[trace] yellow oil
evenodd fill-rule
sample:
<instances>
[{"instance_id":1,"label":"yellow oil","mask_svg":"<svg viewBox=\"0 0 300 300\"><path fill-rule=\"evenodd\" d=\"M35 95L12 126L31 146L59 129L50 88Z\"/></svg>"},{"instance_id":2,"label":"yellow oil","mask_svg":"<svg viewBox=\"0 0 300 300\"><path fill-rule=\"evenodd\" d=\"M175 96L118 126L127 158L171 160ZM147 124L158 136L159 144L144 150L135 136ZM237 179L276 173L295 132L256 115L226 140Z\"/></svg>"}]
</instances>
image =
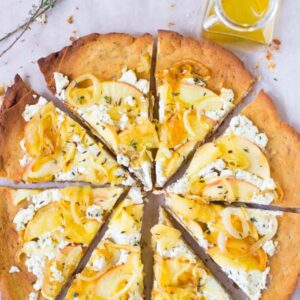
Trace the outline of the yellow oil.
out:
<instances>
[{"instance_id":1,"label":"yellow oil","mask_svg":"<svg viewBox=\"0 0 300 300\"><path fill-rule=\"evenodd\" d=\"M210 0L203 25L203 35L207 38L219 42L233 42L245 40L249 40L265 44L270 43L273 35L274 18L262 28L249 32L242 32L230 28L219 20L216 14L214 0ZM222 0L221 2L223 11L228 19L237 24L250 26L256 24L266 13L269 7L269 0Z\"/></svg>"}]
</instances>

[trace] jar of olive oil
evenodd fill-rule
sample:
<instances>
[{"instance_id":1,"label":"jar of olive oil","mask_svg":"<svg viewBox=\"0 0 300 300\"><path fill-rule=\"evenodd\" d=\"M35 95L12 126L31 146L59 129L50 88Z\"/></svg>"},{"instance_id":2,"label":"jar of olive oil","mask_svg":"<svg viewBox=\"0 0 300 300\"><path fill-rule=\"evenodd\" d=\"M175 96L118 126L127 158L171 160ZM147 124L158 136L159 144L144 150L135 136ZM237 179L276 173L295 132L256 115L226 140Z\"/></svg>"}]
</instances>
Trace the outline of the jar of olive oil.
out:
<instances>
[{"instance_id":1,"label":"jar of olive oil","mask_svg":"<svg viewBox=\"0 0 300 300\"><path fill-rule=\"evenodd\" d=\"M236 41L249 40L260 43L267 44L271 42L273 37L274 22L279 0L209 0L208 5L203 24L203 34L206 38L221 42L232 42Z\"/></svg>"}]
</instances>

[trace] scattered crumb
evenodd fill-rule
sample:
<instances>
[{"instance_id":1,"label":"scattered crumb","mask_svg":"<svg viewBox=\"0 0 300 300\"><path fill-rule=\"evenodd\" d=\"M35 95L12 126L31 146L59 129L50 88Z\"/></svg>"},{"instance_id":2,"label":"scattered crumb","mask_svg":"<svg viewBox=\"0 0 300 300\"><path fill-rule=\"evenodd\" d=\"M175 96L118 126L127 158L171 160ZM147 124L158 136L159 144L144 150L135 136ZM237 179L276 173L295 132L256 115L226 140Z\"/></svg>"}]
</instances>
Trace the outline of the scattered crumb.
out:
<instances>
[{"instance_id":1,"label":"scattered crumb","mask_svg":"<svg viewBox=\"0 0 300 300\"><path fill-rule=\"evenodd\" d=\"M271 70L275 69L276 65L275 63L270 63L269 65L268 63L268 68Z\"/></svg>"},{"instance_id":2,"label":"scattered crumb","mask_svg":"<svg viewBox=\"0 0 300 300\"><path fill-rule=\"evenodd\" d=\"M266 58L268 62L268 68L271 70L275 69L276 65L274 61L273 55L271 51L269 50L267 50L266 54Z\"/></svg>"},{"instance_id":3,"label":"scattered crumb","mask_svg":"<svg viewBox=\"0 0 300 300\"><path fill-rule=\"evenodd\" d=\"M173 22L168 22L168 27L171 27L175 25L175 23Z\"/></svg>"},{"instance_id":4,"label":"scattered crumb","mask_svg":"<svg viewBox=\"0 0 300 300\"><path fill-rule=\"evenodd\" d=\"M45 13L42 14L35 19L36 22L42 24L46 24L47 22L47 17Z\"/></svg>"},{"instance_id":5,"label":"scattered crumb","mask_svg":"<svg viewBox=\"0 0 300 300\"><path fill-rule=\"evenodd\" d=\"M278 81L278 79L277 78L273 78L274 81Z\"/></svg>"},{"instance_id":6,"label":"scattered crumb","mask_svg":"<svg viewBox=\"0 0 300 300\"><path fill-rule=\"evenodd\" d=\"M73 35L77 35L78 31L79 30L74 30L72 31Z\"/></svg>"},{"instance_id":7,"label":"scattered crumb","mask_svg":"<svg viewBox=\"0 0 300 300\"><path fill-rule=\"evenodd\" d=\"M268 61L269 61L273 60L273 56L271 52L268 50L266 54L266 57Z\"/></svg>"},{"instance_id":8,"label":"scattered crumb","mask_svg":"<svg viewBox=\"0 0 300 300\"><path fill-rule=\"evenodd\" d=\"M271 47L273 50L279 51L281 46L281 41L278 39L276 38L272 40Z\"/></svg>"},{"instance_id":9,"label":"scattered crumb","mask_svg":"<svg viewBox=\"0 0 300 300\"><path fill-rule=\"evenodd\" d=\"M77 39L73 36L70 36L69 39L72 43L73 42Z\"/></svg>"},{"instance_id":10,"label":"scattered crumb","mask_svg":"<svg viewBox=\"0 0 300 300\"><path fill-rule=\"evenodd\" d=\"M255 63L253 66L254 69L258 69L260 66L260 64L259 63Z\"/></svg>"},{"instance_id":11,"label":"scattered crumb","mask_svg":"<svg viewBox=\"0 0 300 300\"><path fill-rule=\"evenodd\" d=\"M79 7L77 6L74 8L77 10L79 10Z\"/></svg>"},{"instance_id":12,"label":"scattered crumb","mask_svg":"<svg viewBox=\"0 0 300 300\"><path fill-rule=\"evenodd\" d=\"M258 82L261 81L262 77L261 75L257 75L256 78L256 79Z\"/></svg>"},{"instance_id":13,"label":"scattered crumb","mask_svg":"<svg viewBox=\"0 0 300 300\"><path fill-rule=\"evenodd\" d=\"M175 3L171 2L170 1L169 6L170 8L174 8L175 7Z\"/></svg>"},{"instance_id":14,"label":"scattered crumb","mask_svg":"<svg viewBox=\"0 0 300 300\"><path fill-rule=\"evenodd\" d=\"M67 19L67 23L72 24L73 24L74 20L73 16L69 16Z\"/></svg>"}]
</instances>

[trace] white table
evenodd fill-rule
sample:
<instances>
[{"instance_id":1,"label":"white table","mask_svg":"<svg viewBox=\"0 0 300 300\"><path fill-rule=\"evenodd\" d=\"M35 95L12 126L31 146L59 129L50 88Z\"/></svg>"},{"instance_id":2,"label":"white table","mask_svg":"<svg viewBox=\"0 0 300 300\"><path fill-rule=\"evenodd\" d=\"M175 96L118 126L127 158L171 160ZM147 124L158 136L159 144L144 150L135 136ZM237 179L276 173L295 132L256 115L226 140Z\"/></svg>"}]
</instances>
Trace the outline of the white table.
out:
<instances>
[{"instance_id":1,"label":"white table","mask_svg":"<svg viewBox=\"0 0 300 300\"><path fill-rule=\"evenodd\" d=\"M0 83L11 83L14 76L17 72L29 82L36 91L49 97L49 95L36 63L37 59L59 49L70 43L69 36L79 36L94 32L125 32L133 34L148 32L155 34L157 29L168 29L173 30L196 37L200 36L202 20L207 0L80 0L60 0L54 9L48 13L48 23L45 25L34 23L29 31L24 35L23 39L0 60ZM284 0L281 4L276 24L275 37L280 39L282 43L280 52L273 52L276 67L272 72L267 66L268 62L265 57L266 53L266 47L260 46L239 50L234 50L245 62L250 70L263 78L257 84L254 92L263 87L273 98L280 110L282 117L300 131L300 96L298 90L300 90L300 0ZM12 0L6 1L0 0L0 36L13 29L27 17L33 1L25 0ZM66 21L69 16L74 16L74 23L70 24ZM295 300L300 298L300 285L294 297ZM8 44L9 40L0 44L0 51ZM254 69L253 65L259 62L259 69ZM251 94L246 102L250 101ZM76 35L72 32L76 30Z\"/></svg>"}]
</instances>

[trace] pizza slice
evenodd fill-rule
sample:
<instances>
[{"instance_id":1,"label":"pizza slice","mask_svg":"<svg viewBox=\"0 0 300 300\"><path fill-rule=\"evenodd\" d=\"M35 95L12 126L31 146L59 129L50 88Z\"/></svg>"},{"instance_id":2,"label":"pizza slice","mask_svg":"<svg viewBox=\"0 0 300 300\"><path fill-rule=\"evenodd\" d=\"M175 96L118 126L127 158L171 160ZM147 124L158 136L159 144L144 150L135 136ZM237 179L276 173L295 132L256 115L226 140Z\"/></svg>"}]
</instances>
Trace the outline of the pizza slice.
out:
<instances>
[{"instance_id":1,"label":"pizza slice","mask_svg":"<svg viewBox=\"0 0 300 300\"><path fill-rule=\"evenodd\" d=\"M254 80L253 76L248 72L241 61L231 53L221 47L204 40L199 41L188 37L184 37L175 32L165 31L158 31L158 49L155 74L158 99L158 118L159 148L155 157L156 179L156 187L162 187L179 168L186 159L192 154L194 149L216 130L233 108L242 101L252 87Z\"/></svg>"},{"instance_id":2,"label":"pizza slice","mask_svg":"<svg viewBox=\"0 0 300 300\"><path fill-rule=\"evenodd\" d=\"M139 300L143 299L143 265L141 259L141 231L143 211L143 197L139 188L131 188L127 196L117 208L114 212L104 236L98 245L92 253L90 258L82 272L77 274L69 289L65 299L91 300L94 299L130 299Z\"/></svg>"},{"instance_id":3,"label":"pizza slice","mask_svg":"<svg viewBox=\"0 0 300 300\"><path fill-rule=\"evenodd\" d=\"M114 187L108 188L97 188L72 186L61 189L33 190L23 190L1 189L1 223L0 234L2 243L0 249L1 264L0 289L3 299L54 299L62 287L69 279L86 250L123 191L121 188Z\"/></svg>"},{"instance_id":4,"label":"pizza slice","mask_svg":"<svg viewBox=\"0 0 300 300\"><path fill-rule=\"evenodd\" d=\"M150 112L152 108L149 89L150 71L153 42L153 36L146 34L136 38L125 34L93 34L81 38L69 46L57 52L39 60L39 65L50 90L88 126L93 132L97 136L117 155L117 159L120 164L126 167L143 183L145 190L152 190L152 150L158 147L158 139L155 126L151 121Z\"/></svg>"},{"instance_id":5,"label":"pizza slice","mask_svg":"<svg viewBox=\"0 0 300 300\"><path fill-rule=\"evenodd\" d=\"M171 194L167 194L166 199L166 204L173 211L177 218L189 231L201 247L205 249L212 258L222 269L248 296L250 300L266 299L289 299L297 285L300 271L300 259L299 254L300 240L299 236L300 230L300 217L296 214L253 209L226 207L204 203L198 200Z\"/></svg>"},{"instance_id":6,"label":"pizza slice","mask_svg":"<svg viewBox=\"0 0 300 300\"><path fill-rule=\"evenodd\" d=\"M26 182L65 181L83 181L100 185L108 183L114 184L133 185L134 181L109 153L102 144L92 139L81 126L53 104L44 98L39 96L26 86L20 77L16 76L14 85L7 89L0 113L0 175L18 181L22 180Z\"/></svg>"},{"instance_id":7,"label":"pizza slice","mask_svg":"<svg viewBox=\"0 0 300 300\"><path fill-rule=\"evenodd\" d=\"M205 144L198 149L183 177L168 187L168 191L176 194L187 195L194 198L199 198L203 201L218 200L232 202L236 201L263 204L275 204L283 206L300 207L299 199L300 191L297 179L300 173L300 164L298 152L300 151L300 135L288 125L282 122L271 99L264 93L260 92L256 99L243 110L241 114L232 118L228 128L224 134L212 142Z\"/></svg>"},{"instance_id":8,"label":"pizza slice","mask_svg":"<svg viewBox=\"0 0 300 300\"><path fill-rule=\"evenodd\" d=\"M152 237L152 241L154 252L154 280L152 294L152 300L175 300L179 299L184 300L196 299L211 300L229 300L231 298L206 267L200 259L191 250L181 237L181 232L173 227L164 210L160 209L159 223L151 228Z\"/></svg>"}]
</instances>

